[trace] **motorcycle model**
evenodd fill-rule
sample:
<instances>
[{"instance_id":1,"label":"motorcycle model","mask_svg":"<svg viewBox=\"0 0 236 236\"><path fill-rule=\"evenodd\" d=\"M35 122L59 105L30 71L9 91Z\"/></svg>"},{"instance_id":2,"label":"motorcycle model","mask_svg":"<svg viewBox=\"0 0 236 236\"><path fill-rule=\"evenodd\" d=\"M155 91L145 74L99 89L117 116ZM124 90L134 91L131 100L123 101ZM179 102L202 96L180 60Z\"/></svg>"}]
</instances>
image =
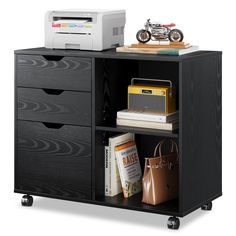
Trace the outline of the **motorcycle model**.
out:
<instances>
[{"instance_id":1,"label":"motorcycle model","mask_svg":"<svg viewBox=\"0 0 236 236\"><path fill-rule=\"evenodd\" d=\"M171 29L176 25L173 23L169 24L165 24L155 23L150 22L150 19L148 19L144 26L145 26L144 29L139 30L136 35L137 40L141 43L146 43L151 40L156 41L164 40L168 40L168 39L172 42L180 42L182 41L184 36L181 30L177 29Z\"/></svg>"}]
</instances>

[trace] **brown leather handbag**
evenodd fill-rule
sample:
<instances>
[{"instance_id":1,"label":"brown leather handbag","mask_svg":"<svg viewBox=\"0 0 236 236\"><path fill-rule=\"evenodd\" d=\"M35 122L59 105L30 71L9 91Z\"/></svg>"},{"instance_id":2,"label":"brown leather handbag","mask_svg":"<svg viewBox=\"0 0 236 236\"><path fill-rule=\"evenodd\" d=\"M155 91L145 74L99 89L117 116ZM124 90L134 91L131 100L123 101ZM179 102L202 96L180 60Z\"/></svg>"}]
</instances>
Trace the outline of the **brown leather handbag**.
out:
<instances>
[{"instance_id":1,"label":"brown leather handbag","mask_svg":"<svg viewBox=\"0 0 236 236\"><path fill-rule=\"evenodd\" d=\"M142 180L143 192L142 202L145 203L155 205L178 197L178 155L178 145L174 140L170 140L171 144L171 149L168 155L162 155L162 150L163 144L165 144L167 140L161 140L157 145L154 151L154 156L150 158L145 158L145 164L143 178ZM159 155L157 158L157 151L159 151Z\"/></svg>"}]
</instances>

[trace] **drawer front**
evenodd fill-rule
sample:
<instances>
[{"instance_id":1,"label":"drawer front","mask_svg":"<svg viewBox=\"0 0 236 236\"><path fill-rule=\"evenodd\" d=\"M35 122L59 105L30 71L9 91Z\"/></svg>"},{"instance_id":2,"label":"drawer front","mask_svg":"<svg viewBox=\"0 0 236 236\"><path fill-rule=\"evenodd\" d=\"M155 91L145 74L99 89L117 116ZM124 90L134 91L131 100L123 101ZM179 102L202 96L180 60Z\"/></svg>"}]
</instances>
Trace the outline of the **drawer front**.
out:
<instances>
[{"instance_id":1,"label":"drawer front","mask_svg":"<svg viewBox=\"0 0 236 236\"><path fill-rule=\"evenodd\" d=\"M55 125L49 123L45 124L38 122L22 121L18 121L18 136L16 158L16 189L59 196L86 199L91 199L91 129L87 127L81 127L68 125L60 126Z\"/></svg>"},{"instance_id":2,"label":"drawer front","mask_svg":"<svg viewBox=\"0 0 236 236\"><path fill-rule=\"evenodd\" d=\"M17 86L29 87L42 88L63 89L68 90L91 91L91 59L88 58L70 57L50 56L32 55L16 55L16 82Z\"/></svg>"},{"instance_id":3,"label":"drawer front","mask_svg":"<svg viewBox=\"0 0 236 236\"><path fill-rule=\"evenodd\" d=\"M66 124L74 124L78 125L91 126L91 93L85 92L65 91L61 90L39 89L22 88L18 88L17 91L18 101L17 105L18 109L18 119L50 122Z\"/></svg>"}]
</instances>

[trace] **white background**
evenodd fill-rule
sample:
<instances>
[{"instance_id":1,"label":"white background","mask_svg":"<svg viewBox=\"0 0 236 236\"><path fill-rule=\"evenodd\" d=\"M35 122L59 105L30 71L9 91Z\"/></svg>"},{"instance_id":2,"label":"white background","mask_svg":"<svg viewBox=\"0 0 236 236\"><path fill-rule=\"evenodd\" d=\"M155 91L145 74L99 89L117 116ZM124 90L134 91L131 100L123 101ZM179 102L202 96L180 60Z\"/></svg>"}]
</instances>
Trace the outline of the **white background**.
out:
<instances>
[{"instance_id":1,"label":"white background","mask_svg":"<svg viewBox=\"0 0 236 236\"><path fill-rule=\"evenodd\" d=\"M202 0L195 1L185 0L170 0L127 1L97 0L75 1L71 0L31 1L22 0L18 1L9 0L0 2L0 75L1 129L0 142L1 146L0 179L1 198L0 205L0 235L81 235L86 234L111 235L156 235L160 234L165 235L174 233L184 235L203 235L219 233L221 235L227 231L235 232L235 182L236 163L235 148L236 143L235 138L235 90L236 82L235 69L236 65L235 54L236 39L234 1ZM165 23L175 22L185 35L185 41L198 45L203 49L223 50L223 190L224 196L213 203L213 212L203 212L199 210L182 219L180 230L175 232L166 229L167 216L163 216L77 203L43 198L35 198L34 206L30 208L23 208L20 204L21 195L13 193L13 80L14 76L13 51L15 49L43 46L43 38L44 13L50 9L64 9L67 8L105 8L126 9L127 21L125 31L125 44L134 42L137 30L142 27L147 18Z\"/></svg>"}]
</instances>

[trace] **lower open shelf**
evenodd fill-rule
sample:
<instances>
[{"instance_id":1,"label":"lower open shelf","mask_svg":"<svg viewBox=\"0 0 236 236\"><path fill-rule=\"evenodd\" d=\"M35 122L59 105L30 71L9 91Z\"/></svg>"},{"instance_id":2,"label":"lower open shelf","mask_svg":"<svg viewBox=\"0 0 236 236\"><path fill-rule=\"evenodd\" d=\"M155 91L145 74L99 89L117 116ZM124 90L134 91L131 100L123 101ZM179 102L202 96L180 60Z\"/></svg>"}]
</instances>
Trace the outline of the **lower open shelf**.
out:
<instances>
[{"instance_id":1,"label":"lower open shelf","mask_svg":"<svg viewBox=\"0 0 236 236\"><path fill-rule=\"evenodd\" d=\"M104 147L108 144L109 138L124 132L123 128L117 127L96 126L95 154L95 186L96 186L95 190L94 199L97 204L104 205L121 208L148 212L167 215L177 216L181 216L180 211L179 203L179 199L177 199L163 203L164 204L152 205L142 203L142 193L135 194L129 198L124 198L123 193L117 195L112 197L107 197L104 195L105 187L105 176ZM164 138L160 135L153 135L153 133L146 133L146 130L143 132L137 129L132 129L131 132L135 132L135 140L137 147L140 165L141 166L142 176L144 171L145 158L149 157L153 157L153 153L156 146ZM170 132L166 138L174 137L175 140L178 144L178 133L173 133L170 136ZM128 131L125 129L126 133Z\"/></svg>"},{"instance_id":2,"label":"lower open shelf","mask_svg":"<svg viewBox=\"0 0 236 236\"><path fill-rule=\"evenodd\" d=\"M123 193L121 193L117 195L112 197L105 197L107 196L100 197L96 197L96 201L102 204L107 205L114 207L124 208L134 210L143 211L160 214L178 216L179 214L179 209L178 205L179 203L178 199L173 200L160 204L153 206L154 205L145 204L141 202L142 198L142 193L136 194L127 199L123 197Z\"/></svg>"}]
</instances>

